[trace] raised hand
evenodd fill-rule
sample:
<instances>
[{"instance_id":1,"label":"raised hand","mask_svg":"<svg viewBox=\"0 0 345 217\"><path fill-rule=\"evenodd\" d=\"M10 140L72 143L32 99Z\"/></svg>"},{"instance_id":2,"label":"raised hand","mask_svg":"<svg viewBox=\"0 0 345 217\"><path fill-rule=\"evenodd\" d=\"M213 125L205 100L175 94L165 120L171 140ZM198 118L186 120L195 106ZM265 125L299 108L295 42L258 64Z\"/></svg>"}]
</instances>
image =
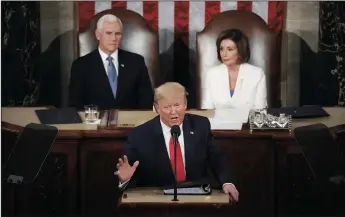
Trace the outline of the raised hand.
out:
<instances>
[{"instance_id":1,"label":"raised hand","mask_svg":"<svg viewBox=\"0 0 345 217\"><path fill-rule=\"evenodd\" d=\"M139 164L139 161L134 162L133 166L130 165L128 161L128 159L126 155L124 155L122 161L122 158L119 158L117 166L117 171L113 173L119 177L120 182L124 182L130 180L133 175L136 169Z\"/></svg>"}]
</instances>

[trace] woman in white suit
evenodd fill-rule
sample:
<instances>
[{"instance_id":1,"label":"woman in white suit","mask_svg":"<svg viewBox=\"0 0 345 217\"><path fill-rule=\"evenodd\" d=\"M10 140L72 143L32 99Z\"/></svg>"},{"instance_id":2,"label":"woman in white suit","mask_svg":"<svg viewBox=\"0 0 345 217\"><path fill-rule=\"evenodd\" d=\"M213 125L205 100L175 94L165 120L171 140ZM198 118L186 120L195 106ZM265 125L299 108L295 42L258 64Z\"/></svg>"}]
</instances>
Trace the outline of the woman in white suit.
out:
<instances>
[{"instance_id":1,"label":"woman in white suit","mask_svg":"<svg viewBox=\"0 0 345 217\"><path fill-rule=\"evenodd\" d=\"M218 59L223 63L210 69L206 75L206 85L203 92L204 96L202 100L202 108L205 109L230 108L238 108L261 109L267 107L267 100L266 81L264 71L260 68L247 63L250 55L248 39L239 29L229 29L222 32L218 37L216 42Z\"/></svg>"}]
</instances>

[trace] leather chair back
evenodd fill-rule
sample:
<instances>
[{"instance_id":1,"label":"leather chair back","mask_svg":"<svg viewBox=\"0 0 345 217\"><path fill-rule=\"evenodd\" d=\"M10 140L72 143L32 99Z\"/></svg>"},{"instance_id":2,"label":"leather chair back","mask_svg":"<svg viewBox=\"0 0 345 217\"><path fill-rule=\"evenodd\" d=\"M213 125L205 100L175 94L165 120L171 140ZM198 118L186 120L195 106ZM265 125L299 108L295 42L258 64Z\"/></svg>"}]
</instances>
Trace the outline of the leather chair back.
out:
<instances>
[{"instance_id":1,"label":"leather chair back","mask_svg":"<svg viewBox=\"0 0 345 217\"><path fill-rule=\"evenodd\" d=\"M315 178L322 179L325 181L330 177L341 174L345 176L345 163L343 159L340 151L338 148L336 140L333 137L328 127L323 124L319 123L295 128L293 132L295 138L297 142L301 147L304 156Z\"/></svg>"},{"instance_id":2,"label":"leather chair back","mask_svg":"<svg viewBox=\"0 0 345 217\"><path fill-rule=\"evenodd\" d=\"M95 31L98 19L106 14L112 14L116 16L121 19L123 26L123 35L122 40L120 46L121 49L135 53L143 56L150 76L151 82L153 87L160 83L160 77L158 73L158 57L159 53L158 48L158 36L142 16L135 12L122 8L115 8L106 10L99 13L94 16L84 31L79 33L78 53L80 57L89 53L98 47L98 41L95 35Z\"/></svg>"},{"instance_id":3,"label":"leather chair back","mask_svg":"<svg viewBox=\"0 0 345 217\"><path fill-rule=\"evenodd\" d=\"M200 108L203 95L203 88L205 84L205 74L210 68L222 63L217 58L217 53L216 40L219 34L224 30L232 28L236 28L239 29L248 37L250 50L250 60L247 62L263 69L266 75L267 87L267 97L268 107L280 107L280 57L279 42L275 33L269 29L265 21L259 16L252 12L232 10L223 12L215 16L201 32L197 33L197 96L198 108Z\"/></svg>"},{"instance_id":4,"label":"leather chair back","mask_svg":"<svg viewBox=\"0 0 345 217\"><path fill-rule=\"evenodd\" d=\"M332 133L336 139L338 147L340 150L345 161L345 124L341 124L330 128L330 129Z\"/></svg>"},{"instance_id":5,"label":"leather chair back","mask_svg":"<svg viewBox=\"0 0 345 217\"><path fill-rule=\"evenodd\" d=\"M295 128L293 132L295 139L300 146L304 157L310 170L313 175L309 181L307 186L304 187L303 191L310 189L305 195L310 197L302 198L300 193L299 198L304 201L309 201L309 203L313 205L311 209L313 213L336 216L345 216L345 210L343 204L345 204L345 162L337 145L335 140L332 136L330 129L324 124L319 123ZM320 206L314 206L316 205L322 205Z\"/></svg>"}]
</instances>

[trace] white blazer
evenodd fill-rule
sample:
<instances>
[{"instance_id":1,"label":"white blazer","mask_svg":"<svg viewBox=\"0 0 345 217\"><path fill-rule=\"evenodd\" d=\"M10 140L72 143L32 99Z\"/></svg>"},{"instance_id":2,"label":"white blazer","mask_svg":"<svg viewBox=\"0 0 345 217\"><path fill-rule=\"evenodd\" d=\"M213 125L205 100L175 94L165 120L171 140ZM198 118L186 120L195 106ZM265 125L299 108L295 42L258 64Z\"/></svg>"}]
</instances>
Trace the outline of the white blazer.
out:
<instances>
[{"instance_id":1,"label":"white blazer","mask_svg":"<svg viewBox=\"0 0 345 217\"><path fill-rule=\"evenodd\" d=\"M231 98L230 92L228 70L226 65L224 64L219 65L212 68L206 73L206 79L204 89L203 87L202 109L238 108L259 109L267 107L267 95L265 74L262 69L247 63L245 63L240 65L239 71L233 96Z\"/></svg>"}]
</instances>

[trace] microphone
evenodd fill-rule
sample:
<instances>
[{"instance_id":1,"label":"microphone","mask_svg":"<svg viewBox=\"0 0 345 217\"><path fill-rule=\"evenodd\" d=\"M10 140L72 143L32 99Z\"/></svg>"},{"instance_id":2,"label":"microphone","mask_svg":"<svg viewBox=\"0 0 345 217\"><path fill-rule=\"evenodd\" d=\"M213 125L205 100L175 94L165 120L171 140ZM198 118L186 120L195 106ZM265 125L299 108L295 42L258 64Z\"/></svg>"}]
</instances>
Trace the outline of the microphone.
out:
<instances>
[{"instance_id":1,"label":"microphone","mask_svg":"<svg viewBox=\"0 0 345 217\"><path fill-rule=\"evenodd\" d=\"M178 125L173 125L171 129L171 134L174 140L175 138L177 140L181 133L180 128Z\"/></svg>"},{"instance_id":2,"label":"microphone","mask_svg":"<svg viewBox=\"0 0 345 217\"><path fill-rule=\"evenodd\" d=\"M176 174L177 176L176 170L177 166L176 165L176 155L177 143L179 135L181 134L180 127L176 125L173 125L171 128L171 134L173 139L174 147L174 173L175 177L174 186L174 197L172 201L178 201L177 196L177 187Z\"/></svg>"}]
</instances>

